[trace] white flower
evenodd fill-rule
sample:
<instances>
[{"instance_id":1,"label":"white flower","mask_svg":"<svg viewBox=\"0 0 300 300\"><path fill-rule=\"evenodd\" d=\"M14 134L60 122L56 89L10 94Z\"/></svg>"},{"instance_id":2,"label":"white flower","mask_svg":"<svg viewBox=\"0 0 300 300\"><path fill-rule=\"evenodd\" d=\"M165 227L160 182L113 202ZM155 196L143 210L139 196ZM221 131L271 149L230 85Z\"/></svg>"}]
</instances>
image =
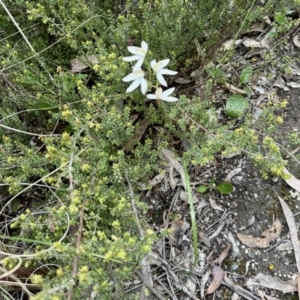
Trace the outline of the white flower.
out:
<instances>
[{"instance_id":1,"label":"white flower","mask_svg":"<svg viewBox=\"0 0 300 300\"><path fill-rule=\"evenodd\" d=\"M178 101L178 98L171 96L170 95L174 92L175 88L175 87L168 89L164 91L161 90L163 89L159 87L156 91L155 94L148 94L147 97L149 99L153 99L162 100L170 102L173 102Z\"/></svg>"},{"instance_id":2,"label":"white flower","mask_svg":"<svg viewBox=\"0 0 300 300\"><path fill-rule=\"evenodd\" d=\"M142 65L146 56L148 49L148 44L144 41L142 41L141 46L142 47L131 46L127 47L128 51L134 55L126 57L123 57L123 60L128 62L133 61L137 61L134 67L136 68L140 68Z\"/></svg>"},{"instance_id":3,"label":"white flower","mask_svg":"<svg viewBox=\"0 0 300 300\"><path fill-rule=\"evenodd\" d=\"M134 91L140 84L141 88L141 92L144 94L146 93L147 89L147 82L145 78L144 79L145 73L145 72L139 68L133 68L133 72L122 79L122 81L127 82L133 81L129 87L127 88L126 93L128 93Z\"/></svg>"},{"instance_id":4,"label":"white flower","mask_svg":"<svg viewBox=\"0 0 300 300\"><path fill-rule=\"evenodd\" d=\"M157 79L160 83L162 85L166 87L167 87L167 84L163 76L161 75L174 75L178 73L177 71L173 71L168 69L164 69L165 65L166 67L170 61L170 59L165 59L158 62L155 61L157 60L152 60L151 62L151 66L153 70L156 74Z\"/></svg>"}]
</instances>

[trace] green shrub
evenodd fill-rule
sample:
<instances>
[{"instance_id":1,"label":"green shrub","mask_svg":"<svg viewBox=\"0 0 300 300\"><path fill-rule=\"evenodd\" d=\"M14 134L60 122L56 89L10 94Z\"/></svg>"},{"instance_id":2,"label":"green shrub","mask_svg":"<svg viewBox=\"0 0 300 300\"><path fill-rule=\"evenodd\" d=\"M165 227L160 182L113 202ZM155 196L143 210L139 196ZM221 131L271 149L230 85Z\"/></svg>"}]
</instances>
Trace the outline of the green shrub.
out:
<instances>
[{"instance_id":1,"label":"green shrub","mask_svg":"<svg viewBox=\"0 0 300 300\"><path fill-rule=\"evenodd\" d=\"M139 182L144 182L164 166L160 152L161 147L170 147L174 139L186 140L192 146L184 154L185 162L205 166L218 153L225 155L242 150L250 155L265 170L280 175L284 164L277 147L269 136L263 142L269 160L264 160L260 150L260 138L255 129L271 130L281 120L272 113L282 104L276 99L272 101L259 122L253 125L251 116L246 116L242 126L232 131L233 121L220 125L210 91L213 82L207 82L207 97L203 99L181 95L178 104L146 102L140 92L125 94L126 86L121 79L130 72L129 65L121 59L127 54L126 45L138 45L143 39L150 44L149 60L171 58L171 69L186 71L192 64L204 65L212 58L216 58L215 53L222 43L271 10L275 1L271 1L263 8L255 8L246 1L226 1L219 5L214 1L198 4L199 1L75 1L58 0L25 1L17 0L8 8L35 50L34 54L12 24L7 14L2 9L0 18L5 37L0 51L2 72L1 106L0 111L4 127L0 132L1 151L0 162L1 166L0 179L8 187L1 192L10 198L11 214L18 215L9 224L13 240L2 235L8 253L17 253L15 239L21 243L24 252L23 265L28 266L50 266L46 276L32 275L32 280L43 288L33 299L65 299L66 289L73 299L88 298L92 290L98 293L97 299L112 299L112 294L125 299L123 284L137 269L142 257L150 251L155 235L150 229L144 216L146 205L135 199L146 235L140 239L130 202L130 195L124 177L126 173L136 190ZM88 68L76 73L70 72L70 60L85 56ZM140 141L136 138L144 118L149 119L149 129ZM201 53L196 54L195 39L201 44ZM94 54L99 62L93 64L87 59ZM154 134L153 125L162 128L161 134ZM21 214L20 204L25 196L27 201ZM9 259L4 262L11 267L16 261ZM137 123L130 117L140 115Z\"/></svg>"}]
</instances>

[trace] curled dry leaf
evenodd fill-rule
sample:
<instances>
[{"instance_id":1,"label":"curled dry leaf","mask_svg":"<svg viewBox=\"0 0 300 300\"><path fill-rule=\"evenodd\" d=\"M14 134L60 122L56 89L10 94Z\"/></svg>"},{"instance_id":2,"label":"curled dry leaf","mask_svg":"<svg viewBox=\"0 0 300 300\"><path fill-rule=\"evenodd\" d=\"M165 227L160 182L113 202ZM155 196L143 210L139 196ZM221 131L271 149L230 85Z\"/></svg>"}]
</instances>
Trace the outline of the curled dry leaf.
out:
<instances>
[{"instance_id":1,"label":"curled dry leaf","mask_svg":"<svg viewBox=\"0 0 300 300\"><path fill-rule=\"evenodd\" d=\"M300 46L299 35L295 35L293 38L293 42L296 47L300 48Z\"/></svg>"},{"instance_id":2,"label":"curled dry leaf","mask_svg":"<svg viewBox=\"0 0 300 300\"><path fill-rule=\"evenodd\" d=\"M210 284L206 293L208 295L213 293L218 289L222 282L225 274L224 270L220 267L219 266L215 266L213 269L212 274L213 278Z\"/></svg>"},{"instance_id":3,"label":"curled dry leaf","mask_svg":"<svg viewBox=\"0 0 300 300\"><path fill-rule=\"evenodd\" d=\"M245 235L237 232L237 236L241 242L249 247L265 248L269 247L270 242L276 239L280 236L282 227L280 222L277 218L270 228L263 232L261 235L264 238L254 237L251 235Z\"/></svg>"}]
</instances>

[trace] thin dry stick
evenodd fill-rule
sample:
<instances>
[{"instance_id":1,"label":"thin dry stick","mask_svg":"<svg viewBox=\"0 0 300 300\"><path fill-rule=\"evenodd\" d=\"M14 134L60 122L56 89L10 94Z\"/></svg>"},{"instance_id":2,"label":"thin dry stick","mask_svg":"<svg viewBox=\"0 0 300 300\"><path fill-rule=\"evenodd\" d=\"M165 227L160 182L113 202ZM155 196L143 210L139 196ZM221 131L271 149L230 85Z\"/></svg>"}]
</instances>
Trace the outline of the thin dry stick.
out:
<instances>
[{"instance_id":1,"label":"thin dry stick","mask_svg":"<svg viewBox=\"0 0 300 300\"><path fill-rule=\"evenodd\" d=\"M142 240L144 237L144 232L141 226L138 215L137 209L135 205L135 198L133 190L132 185L127 174L125 172L125 178L127 182L129 189L131 201L131 204L133 211L136 223L139 231L139 235Z\"/></svg>"},{"instance_id":2,"label":"thin dry stick","mask_svg":"<svg viewBox=\"0 0 300 300\"><path fill-rule=\"evenodd\" d=\"M160 300L164 300L165 298L152 286L146 283L147 289L148 287L150 291ZM144 280L143 276L139 271L138 273L139 277L143 280ZM143 294L142 292L141 294Z\"/></svg>"},{"instance_id":3,"label":"thin dry stick","mask_svg":"<svg viewBox=\"0 0 300 300\"><path fill-rule=\"evenodd\" d=\"M22 190L10 199L2 208L0 212L0 215L3 214L5 208L12 203L13 200L15 199L27 190L34 186L38 183L45 180L47 178L61 169L67 165L68 165L69 161L65 163L64 163L59 167L54 170L43 177L39 179ZM76 154L76 158L78 156L86 150L88 149L87 147L78 152L80 153Z\"/></svg>"},{"instance_id":4,"label":"thin dry stick","mask_svg":"<svg viewBox=\"0 0 300 300\"><path fill-rule=\"evenodd\" d=\"M14 25L17 29L27 44L31 50L35 55L37 54L36 52L27 38L18 24L15 20L13 16L12 16L10 12L2 1L3 0L0 0L0 3L6 12L13 23ZM43 68L47 72L49 77L52 80L50 81L54 81L53 77L51 75L44 67L41 61L39 61L40 64Z\"/></svg>"},{"instance_id":5,"label":"thin dry stick","mask_svg":"<svg viewBox=\"0 0 300 300\"><path fill-rule=\"evenodd\" d=\"M75 246L76 250L80 247L82 239L83 228L84 220L84 211L89 198L86 198L81 209L79 217L78 233ZM74 199L74 186L72 169L73 165L74 157L74 152L72 152L70 157L68 170L69 176L69 188L71 192L70 193L70 199ZM80 255L76 254L73 263L73 267L71 275L71 277L75 277L77 273L78 269L79 260L79 256ZM68 300L72 300L73 296L74 288L74 284L72 284L69 289L67 293L67 298ZM75 138L73 141L73 146L75 146L76 140Z\"/></svg>"},{"instance_id":6,"label":"thin dry stick","mask_svg":"<svg viewBox=\"0 0 300 300\"><path fill-rule=\"evenodd\" d=\"M33 295L28 289L26 286L19 278L12 274L11 274L7 277L12 279L16 282L12 282L4 281L0 280L0 282L3 286L5 284L10 285L19 286L27 293L29 297ZM5 272L8 270L6 270L2 267L0 267L0 272ZM38 286L34 285L32 286L36 287Z\"/></svg>"},{"instance_id":7,"label":"thin dry stick","mask_svg":"<svg viewBox=\"0 0 300 300\"><path fill-rule=\"evenodd\" d=\"M8 130L10 130L21 133L26 134L31 136L46 137L61 136L61 134L51 134L47 135L43 134L37 134L29 132L24 131L14 128L6 126L0 123L0 127L4 128Z\"/></svg>"},{"instance_id":8,"label":"thin dry stick","mask_svg":"<svg viewBox=\"0 0 300 300\"><path fill-rule=\"evenodd\" d=\"M35 55L36 53L30 42L29 42L27 38L24 34L22 30L19 26L17 22L16 22L14 18L11 14L10 12L2 1L3 0L0 0L0 3L4 9L15 26L18 30L19 32L22 36L25 41L33 53L34 51Z\"/></svg>"},{"instance_id":9,"label":"thin dry stick","mask_svg":"<svg viewBox=\"0 0 300 300\"><path fill-rule=\"evenodd\" d=\"M292 158L300 165L300 162L293 153L289 151L283 146L275 141L276 145L280 148L287 153L288 156ZM265 137L265 135L257 131L255 132L263 138Z\"/></svg>"},{"instance_id":10,"label":"thin dry stick","mask_svg":"<svg viewBox=\"0 0 300 300\"><path fill-rule=\"evenodd\" d=\"M79 221L78 233L76 241L76 245L75 246L78 250L81 244L83 231L84 219L84 211L86 206L88 202L88 197L83 204L82 208L80 212ZM78 269L79 258L79 254L76 254L73 263L73 267L71 275L73 277L75 277L77 273ZM73 298L74 284L71 284L71 285L67 293L67 298L68 300L72 300Z\"/></svg>"},{"instance_id":11,"label":"thin dry stick","mask_svg":"<svg viewBox=\"0 0 300 300\"><path fill-rule=\"evenodd\" d=\"M22 263L22 259L18 256L15 256L11 258L16 258L18 259L18 263L15 267L8 271L1 267L2 269L0 270L4 273L1 275L0 274L0 279L2 279L6 277L8 277L15 272L21 267ZM1 260L1 264L2 262L4 260Z\"/></svg>"},{"instance_id":12,"label":"thin dry stick","mask_svg":"<svg viewBox=\"0 0 300 300\"><path fill-rule=\"evenodd\" d=\"M248 291L244 289L239 286L234 284L231 279L232 278L227 277L226 273L225 276L225 277L222 283L224 285L228 287L241 296L246 299L251 300L259 300L261 299L257 297Z\"/></svg>"},{"instance_id":13,"label":"thin dry stick","mask_svg":"<svg viewBox=\"0 0 300 300\"><path fill-rule=\"evenodd\" d=\"M54 249L55 247L54 245L44 250L42 250L38 252L31 254L14 254L2 251L3 250L0 250L0 254L4 255L5 256L23 258L33 258L37 256L48 252ZM66 211L67 222L67 226L66 230L63 235L58 241L58 243L60 243L64 240L68 233L69 232L70 222L69 214Z\"/></svg>"},{"instance_id":14,"label":"thin dry stick","mask_svg":"<svg viewBox=\"0 0 300 300\"><path fill-rule=\"evenodd\" d=\"M201 129L206 133L210 133L208 132L210 131L203 126L188 116L181 107L177 104L176 103L177 108L178 108L183 112L184 116L197 126ZM244 149L242 149L230 142L227 143L231 146L237 147L242 153L250 155L250 152ZM211 136L213 137L217 136L215 134L211 133Z\"/></svg>"},{"instance_id":15,"label":"thin dry stick","mask_svg":"<svg viewBox=\"0 0 300 300\"><path fill-rule=\"evenodd\" d=\"M67 35L65 35L49 46L45 48L39 52L23 60L18 63L14 64L0 70L0 74L5 71L14 67L29 60L48 50L61 41L67 37ZM97 17L99 17L99 15L95 15L90 18L82 23L71 31L71 33L72 33L84 25L84 24ZM0 0L1 1L0 4L2 1Z\"/></svg>"}]
</instances>

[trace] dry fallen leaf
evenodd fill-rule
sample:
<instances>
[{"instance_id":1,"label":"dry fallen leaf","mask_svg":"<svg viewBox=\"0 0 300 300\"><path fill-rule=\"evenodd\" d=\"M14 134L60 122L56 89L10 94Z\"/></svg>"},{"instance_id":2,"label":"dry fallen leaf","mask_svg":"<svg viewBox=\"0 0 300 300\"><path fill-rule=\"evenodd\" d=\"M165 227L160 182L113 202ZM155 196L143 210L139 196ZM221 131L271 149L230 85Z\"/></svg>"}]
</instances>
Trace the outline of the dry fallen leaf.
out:
<instances>
[{"instance_id":1,"label":"dry fallen leaf","mask_svg":"<svg viewBox=\"0 0 300 300\"><path fill-rule=\"evenodd\" d=\"M146 116L140 123L139 127L137 131L132 138L125 146L126 151L130 151L134 145L140 141L143 136L149 125L149 120Z\"/></svg>"},{"instance_id":2,"label":"dry fallen leaf","mask_svg":"<svg viewBox=\"0 0 300 300\"><path fill-rule=\"evenodd\" d=\"M189 223L186 222L186 221L179 219L172 222L170 229L169 240L169 245L177 247L181 242L183 233L189 228Z\"/></svg>"},{"instance_id":3,"label":"dry fallen leaf","mask_svg":"<svg viewBox=\"0 0 300 300\"><path fill-rule=\"evenodd\" d=\"M214 262L214 263L219 265L220 267L221 265L224 260L228 255L229 251L231 248L231 244L228 244L227 246L222 252L219 256Z\"/></svg>"},{"instance_id":4,"label":"dry fallen leaf","mask_svg":"<svg viewBox=\"0 0 300 300\"><path fill-rule=\"evenodd\" d=\"M260 42L253 39L248 38L244 40L242 44L246 47L255 48L269 48L269 45L264 44Z\"/></svg>"},{"instance_id":5,"label":"dry fallen leaf","mask_svg":"<svg viewBox=\"0 0 300 300\"><path fill-rule=\"evenodd\" d=\"M166 149L162 149L162 152L167 159L168 159L171 164L180 175L182 180L182 184L186 190L186 187L185 176L183 167L179 160L175 158L172 152Z\"/></svg>"},{"instance_id":6,"label":"dry fallen leaf","mask_svg":"<svg viewBox=\"0 0 300 300\"><path fill-rule=\"evenodd\" d=\"M209 279L211 272L211 270L209 270L202 276L200 284L200 291L201 299L204 299L205 296L204 292L205 286Z\"/></svg>"},{"instance_id":7,"label":"dry fallen leaf","mask_svg":"<svg viewBox=\"0 0 300 300\"><path fill-rule=\"evenodd\" d=\"M283 292L284 293L291 293L297 291L297 278L292 280L286 281L282 281L281 279L260 273L259 274L254 277L255 278L251 278L246 282L246 286L247 286L251 289L257 286L262 286L271 289L275 289Z\"/></svg>"},{"instance_id":8,"label":"dry fallen leaf","mask_svg":"<svg viewBox=\"0 0 300 300\"><path fill-rule=\"evenodd\" d=\"M179 78L174 79L174 82L181 84L187 84L191 82L192 82L192 80L181 77L177 77Z\"/></svg>"},{"instance_id":9,"label":"dry fallen leaf","mask_svg":"<svg viewBox=\"0 0 300 300\"><path fill-rule=\"evenodd\" d=\"M275 297L270 296L265 294L266 293L260 290L258 290L257 294L258 292L258 294L261 298L263 300L266 298L268 300L281 300Z\"/></svg>"},{"instance_id":10,"label":"dry fallen leaf","mask_svg":"<svg viewBox=\"0 0 300 300\"><path fill-rule=\"evenodd\" d=\"M224 86L226 86L224 87L233 93L235 93L243 95L247 95L247 92L243 90L242 90L235 86L231 84L225 82Z\"/></svg>"},{"instance_id":11,"label":"dry fallen leaf","mask_svg":"<svg viewBox=\"0 0 300 300\"><path fill-rule=\"evenodd\" d=\"M210 284L206 293L208 295L213 293L218 289L222 282L225 274L224 270L220 267L218 266L214 266L212 273L213 278Z\"/></svg>"},{"instance_id":12,"label":"dry fallen leaf","mask_svg":"<svg viewBox=\"0 0 300 300\"><path fill-rule=\"evenodd\" d=\"M294 82L288 82L287 85L292 88L300 88L300 83Z\"/></svg>"},{"instance_id":13,"label":"dry fallen leaf","mask_svg":"<svg viewBox=\"0 0 300 300\"><path fill-rule=\"evenodd\" d=\"M295 177L294 177L285 167L283 171L284 173L284 174L289 176L289 178L284 180L287 182L286 183L291 187L297 191L300 192L300 180Z\"/></svg>"},{"instance_id":14,"label":"dry fallen leaf","mask_svg":"<svg viewBox=\"0 0 300 300\"><path fill-rule=\"evenodd\" d=\"M95 55L89 55L87 56L82 56L78 58L73 59L70 61L71 65L71 69L70 71L71 73L75 73L80 72L88 67L87 64L88 63L92 64L96 64L99 62L97 56Z\"/></svg>"},{"instance_id":15,"label":"dry fallen leaf","mask_svg":"<svg viewBox=\"0 0 300 300\"><path fill-rule=\"evenodd\" d=\"M243 40L241 39L236 40L232 39L227 40L226 43L225 41L223 45L225 50L229 50L235 48L241 44Z\"/></svg>"},{"instance_id":16,"label":"dry fallen leaf","mask_svg":"<svg viewBox=\"0 0 300 300\"><path fill-rule=\"evenodd\" d=\"M236 168L230 172L226 177L224 181L226 182L230 182L232 178L242 171L242 168Z\"/></svg>"},{"instance_id":17,"label":"dry fallen leaf","mask_svg":"<svg viewBox=\"0 0 300 300\"><path fill-rule=\"evenodd\" d=\"M298 232L295 220L292 212L289 207L286 203L281 197L277 195L281 204L282 209L284 213L289 229L290 235L294 250L294 254L298 271L299 275L300 273L300 243L298 237Z\"/></svg>"},{"instance_id":18,"label":"dry fallen leaf","mask_svg":"<svg viewBox=\"0 0 300 300\"><path fill-rule=\"evenodd\" d=\"M200 242L203 242L207 247L211 247L210 239L208 237L204 232L201 231L199 232Z\"/></svg>"},{"instance_id":19,"label":"dry fallen leaf","mask_svg":"<svg viewBox=\"0 0 300 300\"><path fill-rule=\"evenodd\" d=\"M213 262L219 265L214 266L212 273L213 278L210 284L206 293L206 294L210 294L216 291L221 284L223 280L225 273L223 269L222 270L221 265L224 260L228 255L229 251L231 247L231 244L228 244L226 248L222 251L218 258Z\"/></svg>"},{"instance_id":20,"label":"dry fallen leaf","mask_svg":"<svg viewBox=\"0 0 300 300\"><path fill-rule=\"evenodd\" d=\"M254 237L251 235L245 235L237 232L237 236L241 242L249 247L252 247L265 248L269 247L270 242L276 239L280 236L281 232L281 225L280 220L276 219L270 228L265 231L260 235L264 237L265 238Z\"/></svg>"}]
</instances>

